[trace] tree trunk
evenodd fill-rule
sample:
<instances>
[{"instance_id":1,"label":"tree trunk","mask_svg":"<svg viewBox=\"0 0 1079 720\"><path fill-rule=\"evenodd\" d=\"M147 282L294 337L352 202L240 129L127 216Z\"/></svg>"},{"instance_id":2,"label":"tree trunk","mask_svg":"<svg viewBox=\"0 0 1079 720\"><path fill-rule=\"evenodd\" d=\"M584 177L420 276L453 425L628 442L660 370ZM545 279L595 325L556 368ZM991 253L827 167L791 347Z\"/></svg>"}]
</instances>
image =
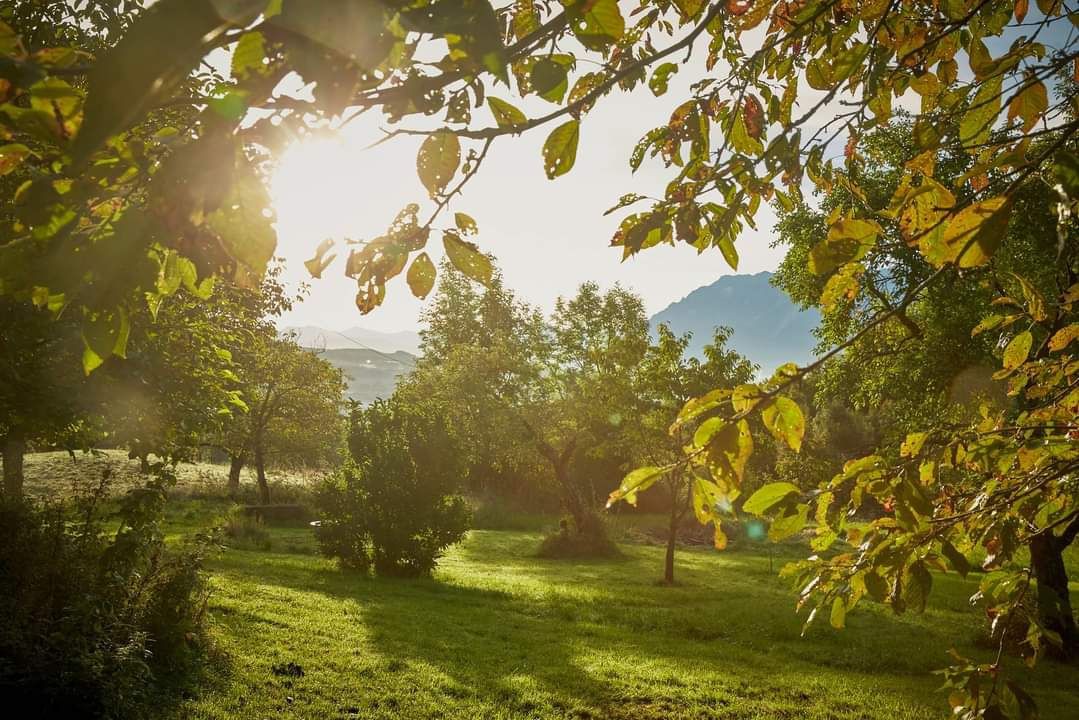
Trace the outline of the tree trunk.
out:
<instances>
[{"instance_id":1,"label":"tree trunk","mask_svg":"<svg viewBox=\"0 0 1079 720\"><path fill-rule=\"evenodd\" d=\"M241 472L245 464L245 458L243 454L230 455L230 465L228 479L227 490L230 497L236 497L239 493Z\"/></svg>"},{"instance_id":2,"label":"tree trunk","mask_svg":"<svg viewBox=\"0 0 1079 720\"><path fill-rule=\"evenodd\" d=\"M1040 620L1046 627L1060 634L1063 644L1062 652L1063 660L1079 656L1079 635L1070 600L1067 573L1062 553L1074 537L1070 527L1063 536L1058 537L1050 532L1034 536L1030 543L1031 560L1037 584L1037 601Z\"/></svg>"},{"instance_id":3,"label":"tree trunk","mask_svg":"<svg viewBox=\"0 0 1079 720\"><path fill-rule=\"evenodd\" d=\"M145 475L150 473L150 464L148 458L148 454L143 454L139 456L140 462L140 473Z\"/></svg>"},{"instance_id":4,"label":"tree trunk","mask_svg":"<svg viewBox=\"0 0 1079 720\"><path fill-rule=\"evenodd\" d=\"M674 570L675 552L678 529L678 523L675 512L672 507L665 559L664 576L664 582L669 585L674 585Z\"/></svg>"},{"instance_id":5,"label":"tree trunk","mask_svg":"<svg viewBox=\"0 0 1079 720\"><path fill-rule=\"evenodd\" d=\"M3 472L3 484L5 497L10 500L21 498L23 494L24 474L24 456L26 452L26 439L18 430L13 430L4 438L2 448Z\"/></svg>"},{"instance_id":6,"label":"tree trunk","mask_svg":"<svg viewBox=\"0 0 1079 720\"><path fill-rule=\"evenodd\" d=\"M599 529L600 521L596 513L582 499L573 486L569 474L569 462L571 453L566 453L556 459L552 462L557 482L562 491L562 497L565 508L572 518L575 532L580 535L592 533Z\"/></svg>"},{"instance_id":7,"label":"tree trunk","mask_svg":"<svg viewBox=\"0 0 1079 720\"><path fill-rule=\"evenodd\" d=\"M265 472L265 461L261 441L256 444L255 451L255 459L259 504L266 505L270 503L270 492Z\"/></svg>"}]
</instances>

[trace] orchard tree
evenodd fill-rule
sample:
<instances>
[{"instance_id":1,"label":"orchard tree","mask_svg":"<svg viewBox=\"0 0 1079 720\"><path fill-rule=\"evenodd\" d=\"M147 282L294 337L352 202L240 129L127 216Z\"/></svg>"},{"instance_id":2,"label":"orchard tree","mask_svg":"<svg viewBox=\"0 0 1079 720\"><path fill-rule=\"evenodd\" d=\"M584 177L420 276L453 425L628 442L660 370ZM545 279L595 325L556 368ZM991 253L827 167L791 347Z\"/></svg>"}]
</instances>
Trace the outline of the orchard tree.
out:
<instances>
[{"instance_id":1,"label":"orchard tree","mask_svg":"<svg viewBox=\"0 0 1079 720\"><path fill-rule=\"evenodd\" d=\"M241 470L249 461L255 466L259 503L268 504L271 500L266 468L271 459L323 463L332 459L344 438L345 383L341 371L313 352L300 347L290 337L252 338L244 358L238 365L239 385L246 411L229 415L222 431L223 445L230 454L229 493L237 494Z\"/></svg>"},{"instance_id":2,"label":"orchard tree","mask_svg":"<svg viewBox=\"0 0 1079 720\"><path fill-rule=\"evenodd\" d=\"M667 241L718 249L736 265L738 236L765 202L796 204L807 181L819 189L847 186L852 202L827 215L827 233L813 263L828 296L855 299L868 291L862 259L895 217L906 227L901 237L933 267L931 273L812 365L783 368L755 392L714 392L687 403L676 425L710 423L680 464L712 463L722 470L729 425L758 412L767 429L794 449L800 447L805 418L785 390L861 336L890 321L933 287L973 281L1005 242L1019 191L1028 181L1045 183L1058 217L1057 288L1047 293L1030 278L996 294L1023 318L1000 361L1019 409L968 435L945 431L957 474L993 501L951 513L947 491L919 499L895 479L868 484L930 526L870 527L869 537L828 526L860 549L856 566L813 584L812 598L831 601L837 626L857 592L842 589L870 567L894 588L925 588L926 566L945 529L961 528L1004 561L1034 537L1069 540L1076 507L1071 438L1075 425L1073 208L1079 191L1071 85L1050 86L1077 66L1071 13L1062 0L869 0L645 0L631 13L614 0L568 0L495 6L486 0L160 0L104 36L112 47L84 46L80 34L40 36L40 2L3 8L2 168L30 166L32 177L12 194L0 254L0 289L23 300L62 295L67 314L109 333L82 333L94 355L112 354L128 328L124 308L158 294L156 248L173 249L195 261L199 275L257 276L273 252L275 238L259 171L287 141L330 117L380 110L394 136L423 136L416 168L433 204L421 219L419 204L406 207L383 236L351 249L343 270L358 282L360 310L380 305L389 280L407 270L414 293L429 292L434 269L424 247L436 232L455 267L484 282L491 270L472 238L478 223L456 206L453 224L440 220L498 141L536 129L547 134L538 163L552 180L571 170L592 108L613 92L645 84L663 99L673 72L692 80L680 97L658 100L673 109L668 122L648 133L629 154L632 167L658 158L672 178L659 199L628 193L618 206L644 205L624 218L612 242L628 256ZM919 105L912 131L917 155L906 168L893 202L881 207L862 189L860 142L901 103ZM963 666L951 678L957 716L1026 715L1029 705L996 667ZM1001 628L1022 620L1031 574L1007 570L1009 598L994 605ZM809 512L793 492L772 486L753 506L795 525ZM937 173L938 155L948 146L967 154L971 168L955 179ZM314 88L312 102L275 91L292 71ZM221 48L232 52L228 74L200 74L204 58ZM80 28L78 5L49 4L66 27ZM514 104L533 95L551 106L528 116ZM332 255L323 244L309 266L321 274ZM1035 465L1018 461L1019 450L1037 442ZM1036 622L1028 644L1053 641Z\"/></svg>"},{"instance_id":3,"label":"orchard tree","mask_svg":"<svg viewBox=\"0 0 1079 720\"><path fill-rule=\"evenodd\" d=\"M0 399L0 448L3 464L3 493L9 499L22 497L24 477L24 458L30 444L73 447L89 439L80 430L94 423L95 405L79 363L82 347L78 326L64 320L54 321L45 309L5 297L0 299Z\"/></svg>"},{"instance_id":4,"label":"orchard tree","mask_svg":"<svg viewBox=\"0 0 1079 720\"><path fill-rule=\"evenodd\" d=\"M752 381L757 369L752 363L725 346L732 332L727 328L718 328L712 341L702 349L703 359L685 355L691 335L676 336L667 325L660 325L656 332L657 337L649 346L639 369L634 390L643 407L629 428L635 450L634 460L646 465L627 478L630 495L618 489L610 495L609 504L623 499L636 506L635 477L675 460L681 455L683 446L690 441L685 428L673 433L667 431L684 404L693 398L717 387L731 388ZM670 504L667 543L664 568L664 583L674 584L675 550L679 532L691 507L703 524L713 520L709 506L715 504L720 496L726 494L728 503L738 498L737 490L726 487L723 475L717 478L722 487L703 473L679 466L663 478ZM720 522L714 519L715 547L721 550L728 544ZM746 470L747 455L734 462L734 470L743 475ZM737 431L749 433L748 421Z\"/></svg>"}]
</instances>

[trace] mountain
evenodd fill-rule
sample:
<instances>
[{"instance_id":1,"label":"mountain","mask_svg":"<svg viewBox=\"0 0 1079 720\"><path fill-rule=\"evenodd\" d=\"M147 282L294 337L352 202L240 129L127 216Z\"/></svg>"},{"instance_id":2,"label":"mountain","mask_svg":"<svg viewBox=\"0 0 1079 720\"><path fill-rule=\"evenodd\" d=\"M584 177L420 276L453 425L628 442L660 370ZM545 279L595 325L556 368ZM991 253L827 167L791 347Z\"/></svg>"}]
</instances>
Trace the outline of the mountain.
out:
<instances>
[{"instance_id":1,"label":"mountain","mask_svg":"<svg viewBox=\"0 0 1079 720\"><path fill-rule=\"evenodd\" d=\"M420 341L418 333L411 331L383 332L357 327L350 328L342 331L335 331L309 325L285 327L284 331L296 334L297 343L304 347L319 349L366 348L389 354L402 351L414 356L418 355Z\"/></svg>"},{"instance_id":2,"label":"mountain","mask_svg":"<svg viewBox=\"0 0 1079 720\"><path fill-rule=\"evenodd\" d=\"M688 352L699 356L703 347L712 339L715 326L728 326L734 331L728 345L760 366L762 374L769 375L778 366L789 361L805 364L813 358L816 339L811 333L821 318L815 309L803 310L793 303L783 291L771 284L772 273L762 272L752 275L725 275L713 283L699 288L652 317L652 327L664 322L677 334L693 332Z\"/></svg>"},{"instance_id":3,"label":"mountain","mask_svg":"<svg viewBox=\"0 0 1079 720\"><path fill-rule=\"evenodd\" d=\"M346 377L348 397L363 404L368 404L377 398L387 398L392 394L397 378L413 369L417 358L410 353L400 350L390 353L384 353L365 348L350 347L352 348L313 349L318 355L343 371Z\"/></svg>"}]
</instances>

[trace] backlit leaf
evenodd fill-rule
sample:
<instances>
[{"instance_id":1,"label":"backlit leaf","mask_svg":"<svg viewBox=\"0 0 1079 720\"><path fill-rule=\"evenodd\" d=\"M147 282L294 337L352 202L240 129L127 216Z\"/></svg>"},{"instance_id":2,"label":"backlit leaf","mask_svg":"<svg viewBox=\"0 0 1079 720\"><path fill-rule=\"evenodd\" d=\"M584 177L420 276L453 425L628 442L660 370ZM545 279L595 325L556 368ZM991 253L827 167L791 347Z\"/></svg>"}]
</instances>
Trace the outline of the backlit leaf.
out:
<instances>
[{"instance_id":1,"label":"backlit leaf","mask_svg":"<svg viewBox=\"0 0 1079 720\"><path fill-rule=\"evenodd\" d=\"M447 255L454 267L472 279L484 284L489 284L493 273L493 267L489 258L485 255L473 244L464 240L454 231L447 230L443 234L444 247Z\"/></svg>"},{"instance_id":2,"label":"backlit leaf","mask_svg":"<svg viewBox=\"0 0 1079 720\"><path fill-rule=\"evenodd\" d=\"M434 285L436 274L436 269L426 252L421 252L413 261L406 275L406 280L413 295L418 298L423 299L427 297Z\"/></svg>"},{"instance_id":3,"label":"backlit leaf","mask_svg":"<svg viewBox=\"0 0 1079 720\"><path fill-rule=\"evenodd\" d=\"M456 173L461 161L461 152L459 140L455 134L443 131L428 136L421 145L417 158L417 170L418 176L432 198L440 197Z\"/></svg>"},{"instance_id":4,"label":"backlit leaf","mask_svg":"<svg viewBox=\"0 0 1079 720\"><path fill-rule=\"evenodd\" d=\"M566 173L573 167L576 157L579 135L579 120L570 120L552 131L545 142L542 150L545 171L549 179L553 179Z\"/></svg>"}]
</instances>

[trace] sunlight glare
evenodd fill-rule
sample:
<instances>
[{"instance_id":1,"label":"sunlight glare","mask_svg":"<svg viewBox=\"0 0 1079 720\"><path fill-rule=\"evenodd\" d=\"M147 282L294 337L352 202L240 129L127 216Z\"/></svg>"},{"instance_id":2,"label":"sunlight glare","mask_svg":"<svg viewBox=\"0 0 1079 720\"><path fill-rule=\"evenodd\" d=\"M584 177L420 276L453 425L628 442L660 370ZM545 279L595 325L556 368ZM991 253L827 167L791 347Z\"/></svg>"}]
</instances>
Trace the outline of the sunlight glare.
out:
<instances>
[{"instance_id":1,"label":"sunlight glare","mask_svg":"<svg viewBox=\"0 0 1079 720\"><path fill-rule=\"evenodd\" d=\"M290 259L310 256L319 242L326 238L336 239L355 238L367 228L366 215L370 209L371 172L369 159L363 156L362 150L340 137L322 137L297 142L285 151L273 175L270 189L278 220L279 254Z\"/></svg>"}]
</instances>

